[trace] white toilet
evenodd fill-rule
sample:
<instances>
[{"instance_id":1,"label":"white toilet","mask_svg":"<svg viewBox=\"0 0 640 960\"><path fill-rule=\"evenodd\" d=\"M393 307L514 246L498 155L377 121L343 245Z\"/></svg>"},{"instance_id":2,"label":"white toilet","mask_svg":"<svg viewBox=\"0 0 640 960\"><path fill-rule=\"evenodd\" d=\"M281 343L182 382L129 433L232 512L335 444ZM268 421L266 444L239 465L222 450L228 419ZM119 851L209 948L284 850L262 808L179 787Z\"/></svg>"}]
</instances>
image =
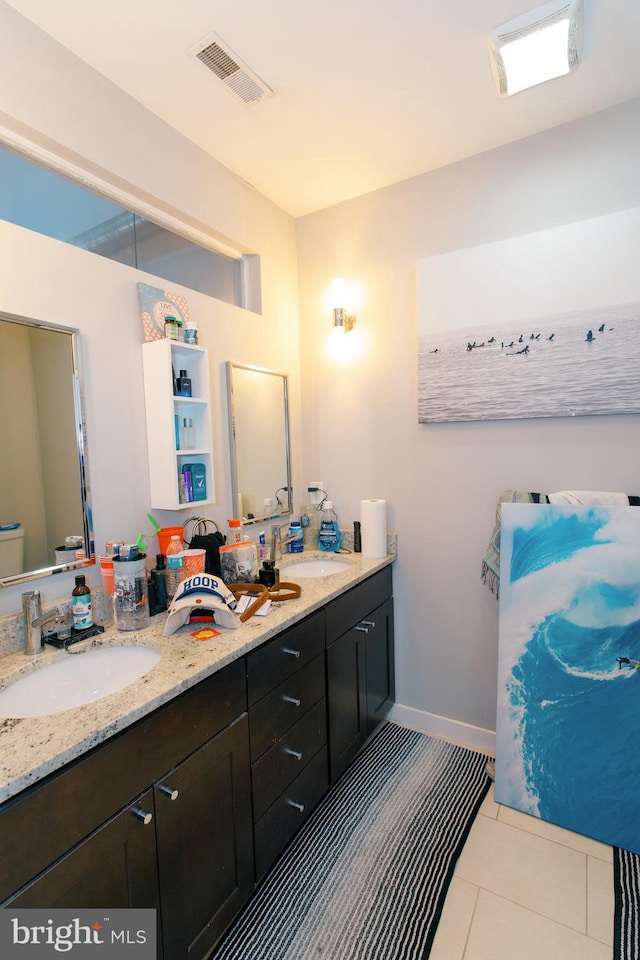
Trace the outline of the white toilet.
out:
<instances>
[{"instance_id":1,"label":"white toilet","mask_svg":"<svg viewBox=\"0 0 640 960\"><path fill-rule=\"evenodd\" d=\"M14 529L0 529L0 578L12 576L23 572L24 562L24 529L21 525Z\"/></svg>"}]
</instances>

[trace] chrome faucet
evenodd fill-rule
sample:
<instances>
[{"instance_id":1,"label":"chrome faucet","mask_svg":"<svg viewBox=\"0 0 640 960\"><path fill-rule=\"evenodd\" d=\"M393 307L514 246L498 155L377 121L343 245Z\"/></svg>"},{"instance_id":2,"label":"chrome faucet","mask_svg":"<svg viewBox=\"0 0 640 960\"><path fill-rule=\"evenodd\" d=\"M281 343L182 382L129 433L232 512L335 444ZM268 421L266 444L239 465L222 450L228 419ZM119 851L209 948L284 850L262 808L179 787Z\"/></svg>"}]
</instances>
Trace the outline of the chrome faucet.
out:
<instances>
[{"instance_id":1,"label":"chrome faucet","mask_svg":"<svg viewBox=\"0 0 640 960\"><path fill-rule=\"evenodd\" d=\"M296 535L291 535L284 537L281 535L283 527L279 524L274 524L271 528L271 561L277 561L279 554L279 548L291 542L296 539Z\"/></svg>"},{"instance_id":2,"label":"chrome faucet","mask_svg":"<svg viewBox=\"0 0 640 960\"><path fill-rule=\"evenodd\" d=\"M43 650L42 627L47 624L60 622L63 618L57 609L52 610L44 614L42 612L40 590L33 590L22 594L22 600L25 623L26 646L24 651L27 656L35 656Z\"/></svg>"}]
</instances>

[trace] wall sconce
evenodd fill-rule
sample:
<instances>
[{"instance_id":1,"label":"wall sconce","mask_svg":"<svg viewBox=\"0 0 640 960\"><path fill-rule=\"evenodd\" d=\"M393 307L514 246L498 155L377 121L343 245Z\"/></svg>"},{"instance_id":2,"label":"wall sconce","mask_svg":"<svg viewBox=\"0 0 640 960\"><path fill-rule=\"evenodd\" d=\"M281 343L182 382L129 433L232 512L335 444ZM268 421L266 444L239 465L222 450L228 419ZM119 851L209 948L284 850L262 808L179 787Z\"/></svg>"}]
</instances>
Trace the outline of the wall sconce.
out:
<instances>
[{"instance_id":1,"label":"wall sconce","mask_svg":"<svg viewBox=\"0 0 640 960\"><path fill-rule=\"evenodd\" d=\"M345 281L341 278L334 278L332 285L333 317L333 324L335 328L343 330L346 333L350 332L356 324L356 316L352 313L348 313L345 304Z\"/></svg>"}]
</instances>

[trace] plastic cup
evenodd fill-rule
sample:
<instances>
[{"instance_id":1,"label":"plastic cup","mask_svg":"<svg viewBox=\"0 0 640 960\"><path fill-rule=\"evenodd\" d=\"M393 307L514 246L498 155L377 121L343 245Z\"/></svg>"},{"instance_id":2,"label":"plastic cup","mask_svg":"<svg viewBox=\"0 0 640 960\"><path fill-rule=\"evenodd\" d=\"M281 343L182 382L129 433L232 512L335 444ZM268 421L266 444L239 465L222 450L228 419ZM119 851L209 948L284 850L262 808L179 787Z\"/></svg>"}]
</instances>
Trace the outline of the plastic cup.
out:
<instances>
[{"instance_id":1,"label":"plastic cup","mask_svg":"<svg viewBox=\"0 0 640 960\"><path fill-rule=\"evenodd\" d=\"M189 549L184 551L184 562L185 576L193 576L205 571L206 550L202 549Z\"/></svg>"},{"instance_id":2,"label":"plastic cup","mask_svg":"<svg viewBox=\"0 0 640 960\"><path fill-rule=\"evenodd\" d=\"M102 580L105 597L109 597L113 594L114 588L114 564L112 555L99 555L99 561L101 570Z\"/></svg>"},{"instance_id":3,"label":"plastic cup","mask_svg":"<svg viewBox=\"0 0 640 960\"><path fill-rule=\"evenodd\" d=\"M157 533L159 548L159 553L166 555L167 549L172 536L178 536L182 542L183 536L183 526L171 527L161 528Z\"/></svg>"},{"instance_id":4,"label":"plastic cup","mask_svg":"<svg viewBox=\"0 0 640 960\"><path fill-rule=\"evenodd\" d=\"M114 561L114 591L112 599L115 624L118 631L127 631L145 628L149 625L149 608L146 563L146 558L143 554L139 559L132 561Z\"/></svg>"}]
</instances>

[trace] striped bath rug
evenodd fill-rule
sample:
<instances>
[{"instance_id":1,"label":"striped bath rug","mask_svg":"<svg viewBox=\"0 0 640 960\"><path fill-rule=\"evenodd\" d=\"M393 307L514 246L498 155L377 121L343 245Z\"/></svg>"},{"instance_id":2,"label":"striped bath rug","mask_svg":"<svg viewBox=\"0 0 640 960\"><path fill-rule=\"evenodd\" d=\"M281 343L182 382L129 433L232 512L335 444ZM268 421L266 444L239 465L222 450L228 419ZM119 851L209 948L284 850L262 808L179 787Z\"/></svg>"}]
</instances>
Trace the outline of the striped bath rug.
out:
<instances>
[{"instance_id":1,"label":"striped bath rug","mask_svg":"<svg viewBox=\"0 0 640 960\"><path fill-rule=\"evenodd\" d=\"M613 847L615 909L614 914L614 960L638 960L640 956L640 858L637 854Z\"/></svg>"},{"instance_id":2,"label":"striped bath rug","mask_svg":"<svg viewBox=\"0 0 640 960\"><path fill-rule=\"evenodd\" d=\"M490 783L485 771L487 756L390 723L386 724L316 809L263 882L210 960L407 960L424 960L428 957L456 861Z\"/></svg>"}]
</instances>

